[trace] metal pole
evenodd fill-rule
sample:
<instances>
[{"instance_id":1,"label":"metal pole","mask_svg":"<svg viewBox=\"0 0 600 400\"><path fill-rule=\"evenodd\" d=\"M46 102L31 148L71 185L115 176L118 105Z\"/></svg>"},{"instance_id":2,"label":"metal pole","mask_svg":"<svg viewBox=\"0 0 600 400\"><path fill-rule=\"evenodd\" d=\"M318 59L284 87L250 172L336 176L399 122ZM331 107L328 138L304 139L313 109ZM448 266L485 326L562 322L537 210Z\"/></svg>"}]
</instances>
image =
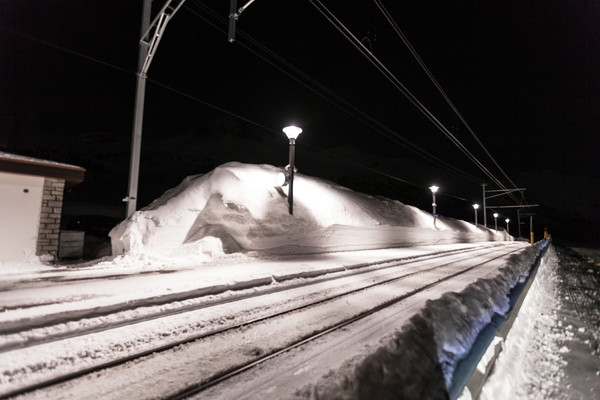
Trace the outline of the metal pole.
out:
<instances>
[{"instance_id":1,"label":"metal pole","mask_svg":"<svg viewBox=\"0 0 600 400\"><path fill-rule=\"evenodd\" d=\"M486 211L487 213L486 202L486 188L485 190L486 184L484 183L482 184L483 196L482 200L483 202L483 218L484 226L487 227L487 218Z\"/></svg>"},{"instance_id":2,"label":"metal pole","mask_svg":"<svg viewBox=\"0 0 600 400\"><path fill-rule=\"evenodd\" d=\"M138 70L136 86L136 91L135 106L132 137L132 143L130 161L128 195L125 200L127 202L126 217L128 218L136 211L137 205L137 196L139 176L139 171L141 147L142 132L146 79L146 74L142 72L142 68L149 51L147 43L140 41L138 64ZM141 36L145 35L149 28L151 19L151 6L152 0L144 0L142 15L141 32Z\"/></svg>"},{"instance_id":3,"label":"metal pole","mask_svg":"<svg viewBox=\"0 0 600 400\"><path fill-rule=\"evenodd\" d=\"M237 0L231 0L230 5L229 23L228 36L228 41L232 43L235 41L236 22L239 16L237 12Z\"/></svg>"},{"instance_id":4,"label":"metal pole","mask_svg":"<svg viewBox=\"0 0 600 400\"><path fill-rule=\"evenodd\" d=\"M438 229L437 228L436 224L437 214L437 210L436 197L435 193L432 193L432 200L433 198L432 204L433 210L434 228Z\"/></svg>"},{"instance_id":5,"label":"metal pole","mask_svg":"<svg viewBox=\"0 0 600 400\"><path fill-rule=\"evenodd\" d=\"M521 237L521 224L520 217L521 219L520 210L519 208L517 211L517 215L518 233L518 237Z\"/></svg>"},{"instance_id":6,"label":"metal pole","mask_svg":"<svg viewBox=\"0 0 600 400\"><path fill-rule=\"evenodd\" d=\"M288 196L289 210L289 214L293 216L293 189L295 166L294 167L295 159L295 139L290 138L289 141L289 164L290 168L289 177L289 192Z\"/></svg>"},{"instance_id":7,"label":"metal pole","mask_svg":"<svg viewBox=\"0 0 600 400\"><path fill-rule=\"evenodd\" d=\"M534 244L534 240L533 223L533 217L534 216L530 215L530 241L532 246Z\"/></svg>"},{"instance_id":8,"label":"metal pole","mask_svg":"<svg viewBox=\"0 0 600 400\"><path fill-rule=\"evenodd\" d=\"M476 208L474 209L475 215L475 226L477 229L478 223L477 209Z\"/></svg>"}]
</instances>

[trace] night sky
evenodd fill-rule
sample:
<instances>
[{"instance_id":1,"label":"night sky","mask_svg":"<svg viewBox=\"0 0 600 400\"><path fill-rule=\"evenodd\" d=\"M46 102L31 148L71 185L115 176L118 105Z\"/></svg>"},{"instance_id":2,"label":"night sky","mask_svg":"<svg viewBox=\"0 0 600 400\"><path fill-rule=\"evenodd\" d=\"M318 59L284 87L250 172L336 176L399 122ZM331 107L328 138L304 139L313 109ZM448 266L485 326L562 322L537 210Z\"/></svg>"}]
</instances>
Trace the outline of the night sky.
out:
<instances>
[{"instance_id":1,"label":"night sky","mask_svg":"<svg viewBox=\"0 0 600 400\"><path fill-rule=\"evenodd\" d=\"M429 210L431 200L427 187L434 183L440 186L439 211L442 215L472 220L472 201L481 202L481 182L497 187L322 16L309 0L256 0L239 18L236 44L227 42L228 0L188 0L170 22L148 73L138 207L143 207L186 176L205 173L228 161L287 165L287 141L280 128L294 122L304 129L296 147L299 172L328 179L356 190L389 197ZM599 180L600 176L600 2L594 0L574 1L380 1L490 154L517 187L526 187L524 202L542 205L534 209L537 238L546 225L557 239L600 244ZM90 213L123 214L129 164L142 0L115 1L53 0L0 0L0 150L76 164L87 169L86 180L66 195L66 202L94 203ZM456 116L372 1L320 0L356 37L362 40L394 76L506 186L512 186ZM504 216L516 220L515 209L497 209ZM498 205L516 204L502 198L488 202ZM153 16L165 2L155 0ZM429 152L425 158L412 145Z\"/></svg>"}]
</instances>

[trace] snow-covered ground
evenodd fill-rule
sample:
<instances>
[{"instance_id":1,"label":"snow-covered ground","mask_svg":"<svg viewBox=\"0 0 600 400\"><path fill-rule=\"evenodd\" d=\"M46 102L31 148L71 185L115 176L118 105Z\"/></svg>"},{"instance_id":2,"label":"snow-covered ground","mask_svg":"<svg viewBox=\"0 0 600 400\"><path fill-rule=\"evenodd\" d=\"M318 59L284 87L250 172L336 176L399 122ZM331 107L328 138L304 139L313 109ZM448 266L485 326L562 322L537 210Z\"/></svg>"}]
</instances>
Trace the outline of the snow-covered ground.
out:
<instances>
[{"instance_id":1,"label":"snow-covered ground","mask_svg":"<svg viewBox=\"0 0 600 400\"><path fill-rule=\"evenodd\" d=\"M294 216L288 214L286 188L275 188L276 167L229 163L206 175L190 177L110 232L115 256L86 264L48 265L34 259L18 263L0 264L0 327L0 396L29 380L45 378L64 369L75 369L192 334L194 330L209 329L259 314L294 301L269 294L261 305L241 301L207 312L183 313L164 321L154 320L143 321L145 317L222 299L232 299L240 293L253 293L296 284L313 276L347 273L350 269L398 260L411 260L429 254L462 254L506 248L518 250L518 255L483 271L474 270L474 275L446 293L433 293L427 307L405 316L402 324L394 328L403 334L393 337L396 344L414 341L423 323L429 327L437 344L429 343L442 365L426 363L427 356L416 351L414 367L426 376L434 367L441 371L443 384L448 382L457 360L465 355L476 333L494 312L505 312L508 291L526 275L538 249L514 240L503 231L496 232L462 221L441 217L434 228L432 214L392 200L364 195L318 179L300 175L295 178ZM571 398L596 398L598 380L585 380L599 375L597 345L598 324L576 325L562 284L570 275L563 274L554 249L546 255L528 299L514 328L516 340L509 336L489 384L483 389L488 398L540 398L555 395ZM92 398L117 396L107 388L139 385L145 381L126 368L118 373L87 377L83 386L62 387L39 395L49 398ZM347 371L347 379L332 373L336 380L320 380L322 391L331 397L353 398L348 379L356 382L367 367L389 356L389 345L385 344L361 365ZM42 345L43 339L55 335L73 336L83 332L87 335ZM127 311L111 313L123 304L136 305ZM39 339L41 345L20 349L21 345ZM163 365L149 371L150 376L158 377ZM526 354L522 369L511 367ZM181 293L205 296L183 300ZM306 399L319 391L298 392ZM584 369L584 374L575 374L574 363ZM577 321L581 322L593 315L592 310ZM522 324L533 319L527 315L536 315L535 324ZM300 292L298 299L308 298L309 292ZM173 378L163 386L175 385ZM173 302L161 302L171 295ZM141 399L150 397L135 391ZM182 357L181 348L173 359ZM102 330L109 325L116 329Z\"/></svg>"},{"instance_id":2,"label":"snow-covered ground","mask_svg":"<svg viewBox=\"0 0 600 400\"><path fill-rule=\"evenodd\" d=\"M574 259L558 252L552 246L541 264L537 277L509 334L492 373L482 391L481 399L547 399L551 398L570 399L600 399L600 328L598 286L599 269L593 270Z\"/></svg>"}]
</instances>

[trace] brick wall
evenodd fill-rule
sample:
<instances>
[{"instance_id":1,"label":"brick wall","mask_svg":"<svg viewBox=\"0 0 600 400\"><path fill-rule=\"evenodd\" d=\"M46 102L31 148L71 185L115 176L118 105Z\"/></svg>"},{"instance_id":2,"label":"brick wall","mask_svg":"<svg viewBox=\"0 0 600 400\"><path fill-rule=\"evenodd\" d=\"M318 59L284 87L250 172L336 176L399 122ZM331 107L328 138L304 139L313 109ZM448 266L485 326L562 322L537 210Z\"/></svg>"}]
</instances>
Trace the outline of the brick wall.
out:
<instances>
[{"instance_id":1,"label":"brick wall","mask_svg":"<svg viewBox=\"0 0 600 400\"><path fill-rule=\"evenodd\" d=\"M65 183L65 179L50 178L46 177L44 183L40 221L37 244L36 254L41 255L50 254L56 258L58 253L59 244L60 226L63 202L63 196Z\"/></svg>"}]
</instances>

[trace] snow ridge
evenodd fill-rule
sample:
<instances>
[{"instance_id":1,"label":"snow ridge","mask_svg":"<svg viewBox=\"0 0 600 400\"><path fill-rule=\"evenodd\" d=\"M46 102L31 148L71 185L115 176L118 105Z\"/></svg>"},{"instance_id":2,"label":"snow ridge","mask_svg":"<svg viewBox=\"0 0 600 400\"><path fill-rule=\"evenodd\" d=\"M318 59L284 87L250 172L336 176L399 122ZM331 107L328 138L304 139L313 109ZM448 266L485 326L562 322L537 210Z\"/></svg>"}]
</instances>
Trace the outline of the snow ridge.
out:
<instances>
[{"instance_id":1,"label":"snow ridge","mask_svg":"<svg viewBox=\"0 0 600 400\"><path fill-rule=\"evenodd\" d=\"M172 257L183 251L200 255L206 254L206 260L227 254L254 251L294 254L428 244L513 240L505 231L497 232L459 220L440 217L434 229L432 214L394 200L362 194L321 179L298 174L294 185L294 216L288 213L287 187L275 186L275 178L280 169L269 165L258 165L229 162L206 174L187 177L176 187L169 190L152 203L115 227L110 233L113 256L130 252L147 253L158 253ZM357 229L370 231L369 235L357 234Z\"/></svg>"},{"instance_id":2,"label":"snow ridge","mask_svg":"<svg viewBox=\"0 0 600 400\"><path fill-rule=\"evenodd\" d=\"M509 305L508 293L518 283L526 279L530 268L539 252L538 246L532 246L510 258L506 266L500 269L496 277L477 280L460 293L447 293L438 299L428 301L426 307L411 319L390 341L367 357L347 376L335 384L317 385L315 397L326 399L360 399L368 397L382 399L448 399L447 389L450 385L454 371L459 361L466 356L480 331L490 321L494 313L505 314L508 310Z\"/></svg>"}]
</instances>

